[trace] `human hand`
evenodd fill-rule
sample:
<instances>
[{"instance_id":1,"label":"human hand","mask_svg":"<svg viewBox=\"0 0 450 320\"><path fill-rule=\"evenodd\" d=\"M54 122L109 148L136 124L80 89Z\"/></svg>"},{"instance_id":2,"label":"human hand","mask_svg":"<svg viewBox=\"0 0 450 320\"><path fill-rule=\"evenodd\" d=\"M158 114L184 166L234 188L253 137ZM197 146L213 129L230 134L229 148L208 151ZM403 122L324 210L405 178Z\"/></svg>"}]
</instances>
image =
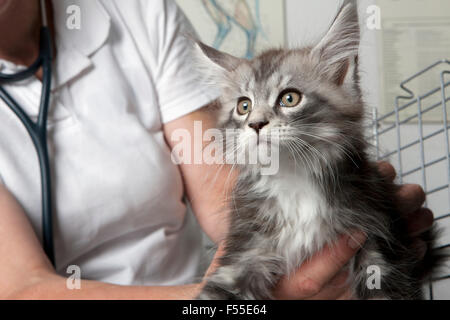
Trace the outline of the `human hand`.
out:
<instances>
[{"instance_id":1,"label":"human hand","mask_svg":"<svg viewBox=\"0 0 450 320\"><path fill-rule=\"evenodd\" d=\"M361 232L355 232L349 235L341 236L336 243L330 246L326 245L322 250L315 254L312 258L301 265L293 274L283 277L275 289L275 296L277 299L296 300L310 299L311 300L331 300L352 299L352 293L347 281L348 275L348 271L344 268L365 242L366 238L365 234Z\"/></svg>"},{"instance_id":2,"label":"human hand","mask_svg":"<svg viewBox=\"0 0 450 320\"><path fill-rule=\"evenodd\" d=\"M423 207L426 197L424 190L419 185L413 184L403 184L399 189L397 193L398 207L401 213L405 217L409 234L414 237L414 242L413 244L419 254L419 258L423 258L427 249L427 245L420 237L421 234L429 229L433 225L434 217L431 210ZM379 172L391 181L395 180L396 174L394 167L387 162L379 162L378 165Z\"/></svg>"},{"instance_id":3,"label":"human hand","mask_svg":"<svg viewBox=\"0 0 450 320\"><path fill-rule=\"evenodd\" d=\"M327 245L319 252L306 262L293 274L284 277L275 288L274 298L279 299L347 299L351 298L351 292L347 284L347 271L343 269L348 262L356 253L366 240L366 235L361 232L355 232L348 235L341 236L335 244L329 246ZM222 241L219 245L215 255L206 273L201 286L205 284L207 279L219 266L219 258L225 253L224 244Z\"/></svg>"},{"instance_id":4,"label":"human hand","mask_svg":"<svg viewBox=\"0 0 450 320\"><path fill-rule=\"evenodd\" d=\"M361 233L357 233L350 236L342 236L333 246L327 246L305 263L293 274L289 276L285 276L279 283L275 290L275 297L281 299L352 299L352 294L347 281L348 274L344 267L356 253L365 240L365 235ZM407 184L400 186L397 194L399 211L404 215L407 220L408 226L408 232L416 238L414 244L421 258L425 255L427 247L424 241L420 239L420 234L430 228L433 222L433 213L428 209L422 207L425 200L425 194L423 190L419 185ZM378 170L391 181L395 180L396 174L395 169L388 162L378 162Z\"/></svg>"}]
</instances>

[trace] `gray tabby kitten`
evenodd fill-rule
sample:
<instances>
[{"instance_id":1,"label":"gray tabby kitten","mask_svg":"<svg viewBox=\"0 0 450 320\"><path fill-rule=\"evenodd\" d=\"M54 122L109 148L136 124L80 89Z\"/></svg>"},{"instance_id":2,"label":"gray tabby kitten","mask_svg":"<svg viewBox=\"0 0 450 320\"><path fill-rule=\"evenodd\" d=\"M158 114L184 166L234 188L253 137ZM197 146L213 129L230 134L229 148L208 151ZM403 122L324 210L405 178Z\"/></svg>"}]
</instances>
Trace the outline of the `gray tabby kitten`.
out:
<instances>
[{"instance_id":1,"label":"gray tabby kitten","mask_svg":"<svg viewBox=\"0 0 450 320\"><path fill-rule=\"evenodd\" d=\"M349 234L351 230L363 230L368 236L368 240L349 265L351 286L356 298L420 299L425 278L437 265L442 256L432 249L435 239L434 228L422 236L429 248L422 261L417 258L420 254L406 230L406 224L395 204L396 186L380 175L375 165L369 160L362 124L364 107L358 77L358 52L360 36L356 5L346 4L341 9L326 35L316 46L293 50L268 50L251 61L232 57L200 43L195 47L211 82L222 85L220 127L241 129L236 146L246 147L248 134L258 135L259 139L266 139L272 130L279 130L280 168L276 175L261 175L259 165L242 165L231 201L232 212L229 233L225 241L225 254L220 260L220 266L208 279L198 299L271 299L273 287L283 275L289 274L326 244L334 242L340 234ZM381 290L369 290L366 285L369 265L377 265L381 270Z\"/></svg>"}]
</instances>

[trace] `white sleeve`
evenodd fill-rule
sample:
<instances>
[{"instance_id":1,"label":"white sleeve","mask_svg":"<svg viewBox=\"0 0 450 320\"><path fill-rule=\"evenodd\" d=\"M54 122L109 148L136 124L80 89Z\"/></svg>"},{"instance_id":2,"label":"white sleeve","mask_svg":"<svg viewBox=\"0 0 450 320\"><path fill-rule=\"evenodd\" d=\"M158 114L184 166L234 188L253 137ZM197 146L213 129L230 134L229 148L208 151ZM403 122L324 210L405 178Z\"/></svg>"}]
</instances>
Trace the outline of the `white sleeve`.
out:
<instances>
[{"instance_id":1,"label":"white sleeve","mask_svg":"<svg viewBox=\"0 0 450 320\"><path fill-rule=\"evenodd\" d=\"M193 65L192 46L191 40L185 37L185 34L195 34L194 30L182 11L178 7L173 0L166 0L161 3L161 11L158 15L157 21L151 22L153 26L150 31L156 32L155 36L158 37L157 63L158 65L155 77L159 100L162 122L166 123L190 113L204 106L219 96L218 91L206 86L202 86L199 82L199 75Z\"/></svg>"}]
</instances>

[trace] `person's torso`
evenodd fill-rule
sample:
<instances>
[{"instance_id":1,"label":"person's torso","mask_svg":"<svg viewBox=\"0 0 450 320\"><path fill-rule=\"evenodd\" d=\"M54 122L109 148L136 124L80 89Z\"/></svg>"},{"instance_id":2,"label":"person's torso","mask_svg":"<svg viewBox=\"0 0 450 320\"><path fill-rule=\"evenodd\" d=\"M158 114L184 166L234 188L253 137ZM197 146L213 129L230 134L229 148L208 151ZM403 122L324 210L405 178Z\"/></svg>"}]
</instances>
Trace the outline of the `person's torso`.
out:
<instances>
[{"instance_id":1,"label":"person's torso","mask_svg":"<svg viewBox=\"0 0 450 320\"><path fill-rule=\"evenodd\" d=\"M54 212L54 236L57 271L63 275L68 265L78 265L81 269L81 277L122 284L174 284L189 281L196 271L199 254L199 237L190 232L192 223L186 215L186 208L182 200L183 192L182 180L177 167L170 160L170 152L164 139L158 106L157 90L151 74L157 63L149 51L144 61L142 52L145 48L136 46L133 28L139 33L139 27L126 24L130 17L111 0L109 5L94 2L89 5L89 17L86 21L95 22L100 30L89 30L93 25L81 25L81 32L74 37L79 41L91 41L91 46L69 47L62 37L70 37L70 31L64 30L64 23L56 21L57 54L48 128L48 139L52 173ZM24 208L39 236L41 232L41 192L38 160L31 140L23 126L4 103L0 101L0 174L3 181ZM41 86L39 79L33 78L16 85L4 86L34 120L38 112ZM55 16L65 17L65 1L54 1ZM17 71L15 67L6 63L3 72ZM87 1L80 1L82 6L87 6Z\"/></svg>"}]
</instances>

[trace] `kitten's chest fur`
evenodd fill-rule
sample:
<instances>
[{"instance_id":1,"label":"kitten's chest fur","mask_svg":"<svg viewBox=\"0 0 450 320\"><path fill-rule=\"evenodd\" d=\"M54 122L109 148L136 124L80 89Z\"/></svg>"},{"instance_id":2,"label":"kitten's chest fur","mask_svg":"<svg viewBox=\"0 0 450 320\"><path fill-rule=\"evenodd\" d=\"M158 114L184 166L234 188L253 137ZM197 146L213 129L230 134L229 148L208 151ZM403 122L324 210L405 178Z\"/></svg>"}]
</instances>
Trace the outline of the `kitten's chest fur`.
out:
<instances>
[{"instance_id":1,"label":"kitten's chest fur","mask_svg":"<svg viewBox=\"0 0 450 320\"><path fill-rule=\"evenodd\" d=\"M320 249L323 245L335 239L338 225L332 223L332 211L323 192L315 180L310 176L305 168L284 168L274 176L260 176L253 186L255 192L264 196L260 198L261 202L256 213L264 223L270 224L273 228L261 228L265 230L272 230L265 235L270 239L274 251L286 261L288 270L296 267L304 260Z\"/></svg>"}]
</instances>

